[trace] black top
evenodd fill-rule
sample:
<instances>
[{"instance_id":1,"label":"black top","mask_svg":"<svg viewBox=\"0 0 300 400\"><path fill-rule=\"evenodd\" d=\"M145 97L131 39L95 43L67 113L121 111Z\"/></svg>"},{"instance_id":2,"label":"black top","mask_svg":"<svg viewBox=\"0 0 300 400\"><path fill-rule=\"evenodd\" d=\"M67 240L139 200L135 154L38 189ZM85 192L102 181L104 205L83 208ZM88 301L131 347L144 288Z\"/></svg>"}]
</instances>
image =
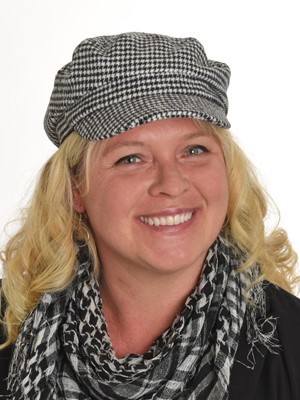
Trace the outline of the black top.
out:
<instances>
[{"instance_id":1,"label":"black top","mask_svg":"<svg viewBox=\"0 0 300 400\"><path fill-rule=\"evenodd\" d=\"M277 350L277 354L270 353L265 346L258 345L254 351L255 367L251 370L249 361L247 358L250 348L246 339L246 325L244 322L241 332L239 344L231 375L231 380L229 390L229 400L300 400L300 299L269 283L266 288L267 298L267 315L278 318L277 327L277 332L281 347ZM0 398L6 398L6 380L12 347L0 351ZM4 341L3 332L0 332L0 343Z\"/></svg>"},{"instance_id":2,"label":"black top","mask_svg":"<svg viewBox=\"0 0 300 400\"><path fill-rule=\"evenodd\" d=\"M247 368L237 361L243 362L247 365L247 356L249 352L249 347L246 340L246 328L245 323L242 329L239 344L231 375L230 392L229 400L300 400L300 299L270 284L266 287L267 299L267 315L277 317L277 329L278 337L281 347L276 354L272 354L264 346L259 346L254 355L256 360L256 364L254 370Z\"/></svg>"}]
</instances>

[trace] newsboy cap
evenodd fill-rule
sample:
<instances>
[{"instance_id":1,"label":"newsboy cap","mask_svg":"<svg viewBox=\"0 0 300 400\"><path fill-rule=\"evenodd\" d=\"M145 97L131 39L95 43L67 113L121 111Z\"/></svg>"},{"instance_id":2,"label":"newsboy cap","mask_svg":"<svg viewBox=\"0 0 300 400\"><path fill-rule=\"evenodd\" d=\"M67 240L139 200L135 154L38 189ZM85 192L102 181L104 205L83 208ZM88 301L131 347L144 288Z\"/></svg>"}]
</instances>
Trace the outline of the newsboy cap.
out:
<instances>
[{"instance_id":1,"label":"newsboy cap","mask_svg":"<svg viewBox=\"0 0 300 400\"><path fill-rule=\"evenodd\" d=\"M156 34L131 32L112 36L101 36L84 40L74 51L72 61L59 70L56 76L53 90L44 120L44 126L47 134L55 145L59 146L72 131L89 140L98 140L105 139L151 121L175 117L201 119L226 128L231 127L227 119L228 103L226 93L230 77L230 69L226 64L208 59L202 45L194 38L177 38Z\"/></svg>"}]
</instances>

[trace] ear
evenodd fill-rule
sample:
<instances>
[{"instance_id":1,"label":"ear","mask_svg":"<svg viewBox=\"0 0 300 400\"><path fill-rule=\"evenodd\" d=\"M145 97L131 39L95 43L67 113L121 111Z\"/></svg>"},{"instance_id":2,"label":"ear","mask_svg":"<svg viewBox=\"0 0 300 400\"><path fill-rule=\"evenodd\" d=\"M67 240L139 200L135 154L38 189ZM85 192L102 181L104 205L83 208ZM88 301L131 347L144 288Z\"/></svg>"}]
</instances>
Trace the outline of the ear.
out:
<instances>
[{"instance_id":1,"label":"ear","mask_svg":"<svg viewBox=\"0 0 300 400\"><path fill-rule=\"evenodd\" d=\"M85 207L84 203L82 199L82 197L78 189L73 189L73 207L76 212L80 213L84 213L85 211Z\"/></svg>"}]
</instances>

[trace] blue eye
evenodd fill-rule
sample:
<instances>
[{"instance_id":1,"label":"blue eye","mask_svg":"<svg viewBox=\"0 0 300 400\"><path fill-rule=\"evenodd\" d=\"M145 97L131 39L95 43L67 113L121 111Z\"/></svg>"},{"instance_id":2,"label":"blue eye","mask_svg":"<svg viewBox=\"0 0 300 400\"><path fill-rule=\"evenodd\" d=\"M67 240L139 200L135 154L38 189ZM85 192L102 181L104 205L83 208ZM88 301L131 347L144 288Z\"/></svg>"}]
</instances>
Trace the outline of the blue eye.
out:
<instances>
[{"instance_id":1,"label":"blue eye","mask_svg":"<svg viewBox=\"0 0 300 400\"><path fill-rule=\"evenodd\" d=\"M117 166L119 164L133 164L137 163L141 161L138 155L132 154L133 155L128 155L123 157L116 162Z\"/></svg>"},{"instance_id":2,"label":"blue eye","mask_svg":"<svg viewBox=\"0 0 300 400\"><path fill-rule=\"evenodd\" d=\"M209 150L205 147L200 145L194 145L189 147L188 146L187 153L189 155L199 155L203 153L207 153L208 151Z\"/></svg>"}]
</instances>

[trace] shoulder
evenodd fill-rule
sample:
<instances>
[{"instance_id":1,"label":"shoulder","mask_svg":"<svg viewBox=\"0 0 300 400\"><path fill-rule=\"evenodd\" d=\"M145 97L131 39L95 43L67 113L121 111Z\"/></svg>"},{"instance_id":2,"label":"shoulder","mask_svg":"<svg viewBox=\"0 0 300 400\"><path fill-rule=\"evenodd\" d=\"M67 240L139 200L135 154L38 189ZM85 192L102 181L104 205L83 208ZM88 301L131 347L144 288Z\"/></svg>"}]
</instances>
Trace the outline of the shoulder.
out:
<instances>
[{"instance_id":1,"label":"shoulder","mask_svg":"<svg viewBox=\"0 0 300 400\"><path fill-rule=\"evenodd\" d=\"M10 361L12 354L12 346L9 346L2 350L0 350L0 397L3 396L7 395L6 383ZM3 326L0 322L0 344L3 344L5 340L5 331ZM0 317L2 320L4 312L5 308L5 302L3 298L1 300L1 308ZM0 290L1 288L1 279L0 281Z\"/></svg>"},{"instance_id":2,"label":"shoulder","mask_svg":"<svg viewBox=\"0 0 300 400\"><path fill-rule=\"evenodd\" d=\"M300 299L294 295L278 287L273 284L267 282L265 285L265 291L267 299L268 312L272 312L276 316L289 320L290 318L295 317L299 319L300 311ZM300 328L300 321L295 325Z\"/></svg>"},{"instance_id":3,"label":"shoulder","mask_svg":"<svg viewBox=\"0 0 300 400\"><path fill-rule=\"evenodd\" d=\"M300 399L300 381L299 377L300 365L300 299L282 289L278 289L275 285L270 285L266 289L267 298L271 315L277 317L277 329L280 346L279 356L270 358L270 368L274 371L273 375L274 379L279 380L290 381L290 386L292 390L290 397L286 397L283 393L281 398Z\"/></svg>"},{"instance_id":4,"label":"shoulder","mask_svg":"<svg viewBox=\"0 0 300 400\"><path fill-rule=\"evenodd\" d=\"M10 346L2 350L0 350L0 399L1 397L2 396L7 395L7 381L9 366L12 355L12 346Z\"/></svg>"},{"instance_id":5,"label":"shoulder","mask_svg":"<svg viewBox=\"0 0 300 400\"><path fill-rule=\"evenodd\" d=\"M289 358L289 365L296 363L300 372L300 299L294 295L272 284L268 283L265 288L267 299L267 313L277 319L277 329L278 337L281 347L281 353Z\"/></svg>"},{"instance_id":6,"label":"shoulder","mask_svg":"<svg viewBox=\"0 0 300 400\"><path fill-rule=\"evenodd\" d=\"M288 360L287 369L289 365L297 365L299 372L300 370L300 299L294 295L272 284L268 283L265 288L267 299L267 314L276 318L277 320L277 331L281 349L280 353Z\"/></svg>"},{"instance_id":7,"label":"shoulder","mask_svg":"<svg viewBox=\"0 0 300 400\"><path fill-rule=\"evenodd\" d=\"M251 354L255 361L255 365L252 369L249 363L249 356L251 349L247 341L247 328L245 322L242 328L239 344L234 363L231 376L230 391L230 400L236 400L242 398L245 400L279 400L283 399L296 400L300 400L300 382L299 378L300 364L300 299L280 288L266 281L265 286L265 290L267 301L267 318L271 317L276 319L276 334L279 346L273 352L269 351L265 347L258 345L254 348Z\"/></svg>"}]
</instances>

